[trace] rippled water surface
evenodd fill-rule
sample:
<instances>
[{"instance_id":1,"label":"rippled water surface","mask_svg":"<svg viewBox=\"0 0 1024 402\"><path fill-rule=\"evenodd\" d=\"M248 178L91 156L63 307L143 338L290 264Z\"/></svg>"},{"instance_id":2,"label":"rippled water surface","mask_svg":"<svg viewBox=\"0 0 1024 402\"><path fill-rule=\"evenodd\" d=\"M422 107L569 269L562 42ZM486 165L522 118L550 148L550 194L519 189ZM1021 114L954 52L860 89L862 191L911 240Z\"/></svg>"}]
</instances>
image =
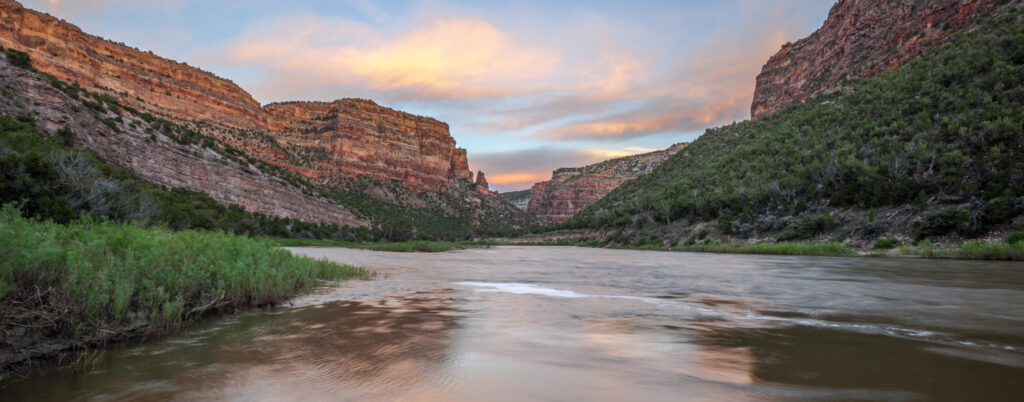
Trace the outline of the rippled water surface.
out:
<instances>
[{"instance_id":1,"label":"rippled water surface","mask_svg":"<svg viewBox=\"0 0 1024 402\"><path fill-rule=\"evenodd\" d=\"M318 291L286 306L212 319L180 335L115 349L94 370L82 375L58 368L11 384L0 395L2 400L205 400L525 400L1019 400L1024 393L1024 264L903 259L774 257L548 247L501 247L435 254L386 253L334 248L303 248L295 252L376 269L382 278Z\"/></svg>"}]
</instances>

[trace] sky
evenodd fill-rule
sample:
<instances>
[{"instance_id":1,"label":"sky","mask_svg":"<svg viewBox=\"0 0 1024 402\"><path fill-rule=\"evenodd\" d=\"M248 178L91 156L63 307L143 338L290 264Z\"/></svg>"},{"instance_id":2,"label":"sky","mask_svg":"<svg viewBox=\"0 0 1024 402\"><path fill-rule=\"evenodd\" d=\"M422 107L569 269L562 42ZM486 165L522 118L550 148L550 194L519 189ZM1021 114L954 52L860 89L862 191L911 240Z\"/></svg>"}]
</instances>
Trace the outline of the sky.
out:
<instances>
[{"instance_id":1,"label":"sky","mask_svg":"<svg viewBox=\"0 0 1024 402\"><path fill-rule=\"evenodd\" d=\"M23 5L68 20L87 32L202 68L239 84L262 103L292 100L329 100L351 97L371 99L381 105L447 122L459 147L467 148L471 169L485 171L492 189L503 191L526 189L535 182L549 179L552 169L585 165L621 156L663 149L675 143L692 141L709 128L748 119L756 76L763 65L785 42L799 40L822 25L834 0L633 0L629 1L343 0L22 0Z\"/></svg>"}]
</instances>

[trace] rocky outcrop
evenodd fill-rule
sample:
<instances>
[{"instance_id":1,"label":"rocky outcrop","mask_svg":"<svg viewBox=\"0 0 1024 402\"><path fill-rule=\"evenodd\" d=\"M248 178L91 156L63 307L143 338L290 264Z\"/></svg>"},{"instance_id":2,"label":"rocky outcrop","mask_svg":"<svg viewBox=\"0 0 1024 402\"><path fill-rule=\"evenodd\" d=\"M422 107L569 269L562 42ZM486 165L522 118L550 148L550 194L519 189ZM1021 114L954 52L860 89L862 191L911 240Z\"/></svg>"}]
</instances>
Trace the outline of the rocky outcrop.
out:
<instances>
[{"instance_id":1,"label":"rocky outcrop","mask_svg":"<svg viewBox=\"0 0 1024 402\"><path fill-rule=\"evenodd\" d=\"M486 195L490 194L489 186L487 181L485 177L485 173L483 171L479 171L476 177L475 186L476 192L481 195Z\"/></svg>"},{"instance_id":2,"label":"rocky outcrop","mask_svg":"<svg viewBox=\"0 0 1024 402\"><path fill-rule=\"evenodd\" d=\"M72 24L23 7L13 0L0 0L0 45L29 53L36 68L68 82L77 82L85 88L115 96L121 103L170 120L196 125L202 135L214 137L242 151L248 156L266 164L286 169L314 183L329 183L349 178L373 178L385 181L397 180L413 191L445 192L448 183L471 180L465 149L456 148L446 123L393 110L365 100L345 99L333 102L298 102L261 106L246 92L232 82L196 68L84 33Z\"/></svg>"},{"instance_id":3,"label":"rocky outcrop","mask_svg":"<svg viewBox=\"0 0 1024 402\"><path fill-rule=\"evenodd\" d=\"M554 171L551 180L534 184L530 191L527 212L549 223L564 221L602 198L623 183L651 171L669 157L683 149L688 144L680 143L665 150L614 159L580 168L562 168Z\"/></svg>"},{"instance_id":4,"label":"rocky outcrop","mask_svg":"<svg viewBox=\"0 0 1024 402\"><path fill-rule=\"evenodd\" d=\"M531 190L527 189L528 190L524 190L509 192L504 192L497 194L502 198L521 210L526 211L529 205L530 197Z\"/></svg>"},{"instance_id":5,"label":"rocky outcrop","mask_svg":"<svg viewBox=\"0 0 1024 402\"><path fill-rule=\"evenodd\" d=\"M996 0L840 0L832 8L823 26L811 35L794 43L785 43L779 52L769 59L758 76L751 111L752 118L757 118L821 93L835 90L843 78L861 78L894 69L904 62L949 39L951 34L972 27L979 13L989 9L995 4Z\"/></svg>"},{"instance_id":6,"label":"rocky outcrop","mask_svg":"<svg viewBox=\"0 0 1024 402\"><path fill-rule=\"evenodd\" d=\"M75 133L75 146L89 148L110 163L131 169L143 179L169 187L181 187L203 192L221 204L238 204L248 211L312 222L321 222L352 226L366 226L367 222L356 217L345 208L322 199L308 195L280 179L238 162L198 145L182 145L159 132L148 129L148 124L138 116L127 113L119 116L110 110L95 114L79 100L75 100L56 88L43 76L11 65L5 57L0 56L0 87L5 95L0 98L0 115L28 115L34 118L38 127L51 133L66 126Z\"/></svg>"},{"instance_id":7,"label":"rocky outcrop","mask_svg":"<svg viewBox=\"0 0 1024 402\"><path fill-rule=\"evenodd\" d=\"M469 181L468 163L465 150L456 147L447 124L431 118L417 116L380 106L370 100L344 99L332 102L298 102L269 105L263 109L267 112L269 126L276 140L294 150L323 150L321 157L295 161L289 165L286 158L275 158L285 162L285 166L301 171L304 176L318 182L350 177L369 176L385 179L400 179L407 187L417 191L442 191L448 182L455 180Z\"/></svg>"}]
</instances>

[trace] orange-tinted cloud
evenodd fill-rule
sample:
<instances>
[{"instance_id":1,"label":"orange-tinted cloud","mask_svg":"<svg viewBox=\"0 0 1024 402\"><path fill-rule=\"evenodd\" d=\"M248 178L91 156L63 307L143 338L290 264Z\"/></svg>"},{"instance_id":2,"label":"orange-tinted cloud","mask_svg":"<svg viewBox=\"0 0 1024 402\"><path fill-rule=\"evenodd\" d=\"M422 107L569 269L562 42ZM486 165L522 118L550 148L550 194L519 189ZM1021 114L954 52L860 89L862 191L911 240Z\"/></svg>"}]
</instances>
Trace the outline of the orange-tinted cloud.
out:
<instances>
[{"instance_id":1,"label":"orange-tinted cloud","mask_svg":"<svg viewBox=\"0 0 1024 402\"><path fill-rule=\"evenodd\" d=\"M535 182L550 180L553 170L565 167L580 167L620 157L655 151L656 149L632 146L621 148L600 148L578 149L550 148L537 148L506 152L480 153L471 155L470 161L474 169L481 170L487 174L487 179L492 188L502 192L530 188Z\"/></svg>"},{"instance_id":2,"label":"orange-tinted cloud","mask_svg":"<svg viewBox=\"0 0 1024 402\"><path fill-rule=\"evenodd\" d=\"M518 43L486 20L453 17L435 19L400 36L389 36L357 23L341 19L326 21L313 17L305 17L275 24L273 29L260 29L248 32L244 37L214 55L207 56L218 61L241 65L261 65L280 71L271 79L284 86L356 85L379 91L408 91L417 99L437 98L460 99L507 95L523 91L523 87L550 74L560 60L556 50Z\"/></svg>"}]
</instances>

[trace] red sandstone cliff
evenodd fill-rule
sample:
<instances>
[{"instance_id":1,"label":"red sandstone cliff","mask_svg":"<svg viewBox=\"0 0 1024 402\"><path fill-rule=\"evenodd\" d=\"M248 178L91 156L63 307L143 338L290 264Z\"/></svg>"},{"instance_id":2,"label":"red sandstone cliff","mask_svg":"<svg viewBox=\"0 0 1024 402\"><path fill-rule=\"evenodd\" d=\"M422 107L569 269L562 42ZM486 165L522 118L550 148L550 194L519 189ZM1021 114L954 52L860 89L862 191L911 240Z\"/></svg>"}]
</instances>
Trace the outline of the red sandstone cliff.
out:
<instances>
[{"instance_id":1,"label":"red sandstone cliff","mask_svg":"<svg viewBox=\"0 0 1024 402\"><path fill-rule=\"evenodd\" d=\"M555 170L551 180L535 184L531 187L527 212L547 222L562 222L599 200L626 181L650 172L669 157L685 148L687 144L681 143L660 151L614 159L579 168L563 168Z\"/></svg>"},{"instance_id":2,"label":"red sandstone cliff","mask_svg":"<svg viewBox=\"0 0 1024 402\"><path fill-rule=\"evenodd\" d=\"M91 149L110 163L131 169L144 179L154 183L170 187L182 187L205 193L219 203L240 205L248 211L312 222L334 223L343 226L367 226L367 221L358 218L345 208L320 198L308 195L280 179L238 162L198 145L181 145L163 134L149 129L149 125L138 116L126 113L121 117L110 111L96 113L55 87L43 76L11 65L4 56L0 56L0 86L5 94L0 99L0 114L32 116L40 129L51 132L66 127L75 132L75 146ZM110 127L100 119L116 117L124 121Z\"/></svg>"},{"instance_id":3,"label":"red sandstone cliff","mask_svg":"<svg viewBox=\"0 0 1024 402\"><path fill-rule=\"evenodd\" d=\"M824 25L811 35L794 43L786 43L779 52L769 59L758 76L751 111L752 118L756 118L804 100L819 93L835 90L842 78L861 78L896 68L902 63L947 40L951 33L971 27L976 15L993 7L995 0L840 0L832 8Z\"/></svg>"},{"instance_id":4,"label":"red sandstone cliff","mask_svg":"<svg viewBox=\"0 0 1024 402\"><path fill-rule=\"evenodd\" d=\"M370 101L347 99L331 102L305 102L278 104L262 107L246 92L232 82L196 68L86 34L73 25L48 15L24 8L14 0L0 0L0 45L29 53L36 68L69 82L78 82L85 88L117 96L121 103L176 121L200 125L202 134L222 140L259 161L291 171L315 183L330 183L341 179L361 177L400 181L414 191L445 192L447 183L470 180L465 149L456 148L445 123L381 107Z\"/></svg>"}]
</instances>

